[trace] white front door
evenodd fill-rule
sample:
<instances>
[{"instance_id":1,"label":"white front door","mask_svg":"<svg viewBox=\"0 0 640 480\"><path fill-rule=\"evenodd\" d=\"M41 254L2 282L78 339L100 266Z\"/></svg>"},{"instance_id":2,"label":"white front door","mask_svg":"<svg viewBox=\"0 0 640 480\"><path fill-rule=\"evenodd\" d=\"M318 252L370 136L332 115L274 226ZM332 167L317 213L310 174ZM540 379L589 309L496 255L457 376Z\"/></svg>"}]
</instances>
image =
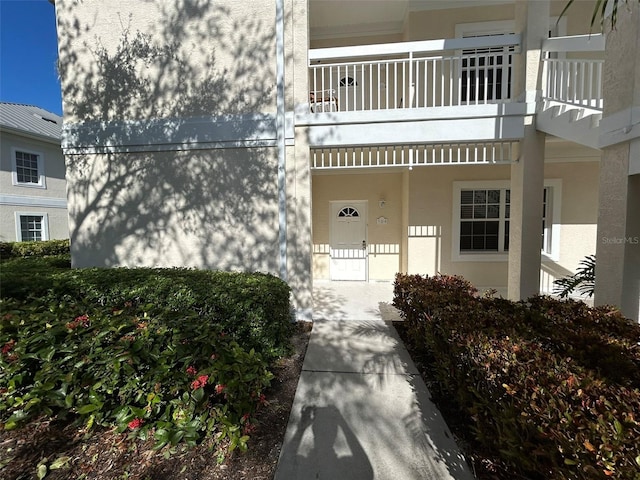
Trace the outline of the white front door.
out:
<instances>
[{"instance_id":1,"label":"white front door","mask_svg":"<svg viewBox=\"0 0 640 480\"><path fill-rule=\"evenodd\" d=\"M340 280L367 281L367 256L368 249L366 235L367 226L366 221L366 202L331 202L331 236L330 255L331 259L330 268L331 280Z\"/></svg>"}]
</instances>

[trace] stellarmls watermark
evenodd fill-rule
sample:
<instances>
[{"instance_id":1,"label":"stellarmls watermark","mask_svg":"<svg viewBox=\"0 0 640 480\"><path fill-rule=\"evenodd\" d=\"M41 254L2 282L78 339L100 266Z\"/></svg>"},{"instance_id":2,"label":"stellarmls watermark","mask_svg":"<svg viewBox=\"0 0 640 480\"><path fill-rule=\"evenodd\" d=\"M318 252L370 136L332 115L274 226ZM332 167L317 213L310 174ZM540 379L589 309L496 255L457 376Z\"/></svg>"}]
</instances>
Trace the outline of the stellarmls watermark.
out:
<instances>
[{"instance_id":1,"label":"stellarmls watermark","mask_svg":"<svg viewBox=\"0 0 640 480\"><path fill-rule=\"evenodd\" d=\"M608 245L619 244L623 244L636 245L640 244L640 236L629 236L627 237L602 237L602 243Z\"/></svg>"}]
</instances>

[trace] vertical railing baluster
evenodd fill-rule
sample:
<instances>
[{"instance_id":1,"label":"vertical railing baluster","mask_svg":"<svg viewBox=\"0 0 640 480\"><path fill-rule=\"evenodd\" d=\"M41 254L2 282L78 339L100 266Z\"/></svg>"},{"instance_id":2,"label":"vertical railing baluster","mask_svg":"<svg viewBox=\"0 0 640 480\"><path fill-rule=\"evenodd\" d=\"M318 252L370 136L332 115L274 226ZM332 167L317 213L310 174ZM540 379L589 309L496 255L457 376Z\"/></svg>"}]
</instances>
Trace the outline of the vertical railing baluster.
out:
<instances>
[{"instance_id":1,"label":"vertical railing baluster","mask_svg":"<svg viewBox=\"0 0 640 480\"><path fill-rule=\"evenodd\" d=\"M342 100L342 92L340 86L340 65L336 65L336 75L337 105L337 110L341 110Z\"/></svg>"},{"instance_id":2,"label":"vertical railing baluster","mask_svg":"<svg viewBox=\"0 0 640 480\"><path fill-rule=\"evenodd\" d=\"M602 109L603 107L603 95L602 78L603 62L599 62L597 68L597 88L598 94L597 96L598 100L597 105L598 103L598 108Z\"/></svg>"},{"instance_id":3,"label":"vertical railing baluster","mask_svg":"<svg viewBox=\"0 0 640 480\"><path fill-rule=\"evenodd\" d=\"M454 62L453 58L449 58L449 106L452 106L454 101L455 79L453 75L454 66ZM443 68L442 74L444 75L444 70Z\"/></svg>"},{"instance_id":4,"label":"vertical railing baluster","mask_svg":"<svg viewBox=\"0 0 640 480\"><path fill-rule=\"evenodd\" d=\"M377 64L377 82L376 80L377 86L377 108L379 111L381 107L380 102L381 98L380 97L381 82L380 71L381 64L379 61Z\"/></svg>"},{"instance_id":5,"label":"vertical railing baluster","mask_svg":"<svg viewBox=\"0 0 640 480\"><path fill-rule=\"evenodd\" d=\"M444 91L444 77L440 74L440 82L438 82L438 60L434 58L432 63L431 72L431 89L433 90L431 93L431 106L436 107L443 104L442 102L438 102L438 92L436 92L438 83L440 83L440 90Z\"/></svg>"},{"instance_id":6,"label":"vertical railing baluster","mask_svg":"<svg viewBox=\"0 0 640 480\"><path fill-rule=\"evenodd\" d=\"M364 62L361 66L361 71L360 75L361 79L361 87L360 85L361 92L362 106L361 104L362 110L366 110L367 108L365 104L365 97L366 93L365 82L365 65Z\"/></svg>"},{"instance_id":7,"label":"vertical railing baluster","mask_svg":"<svg viewBox=\"0 0 640 480\"><path fill-rule=\"evenodd\" d=\"M407 84L406 69L406 60L403 60L402 63L402 103L401 107L406 108L407 103L407 99L406 92L405 94Z\"/></svg>"},{"instance_id":8,"label":"vertical railing baluster","mask_svg":"<svg viewBox=\"0 0 640 480\"><path fill-rule=\"evenodd\" d=\"M393 62L394 68L394 105L393 109L398 108L397 89L398 85L397 78L398 74L397 69L397 62Z\"/></svg>"},{"instance_id":9,"label":"vertical railing baluster","mask_svg":"<svg viewBox=\"0 0 640 480\"><path fill-rule=\"evenodd\" d=\"M429 89L428 91L429 85L429 63L426 57L423 61L423 107L427 108L429 101Z\"/></svg>"},{"instance_id":10,"label":"vertical railing baluster","mask_svg":"<svg viewBox=\"0 0 640 480\"><path fill-rule=\"evenodd\" d=\"M355 64L353 64L353 87L354 107L354 111L357 111L358 109L357 103L358 99L357 90L358 92L357 84L358 84L357 80L358 78L357 73L357 69Z\"/></svg>"},{"instance_id":11,"label":"vertical railing baluster","mask_svg":"<svg viewBox=\"0 0 640 480\"><path fill-rule=\"evenodd\" d=\"M369 65L369 110L374 110L373 87L373 63L367 65Z\"/></svg>"},{"instance_id":12,"label":"vertical railing baluster","mask_svg":"<svg viewBox=\"0 0 640 480\"><path fill-rule=\"evenodd\" d=\"M415 59L415 80L413 83L413 96L414 96L412 100L415 105L411 105L418 108L420 104L419 100L420 84L420 61Z\"/></svg>"},{"instance_id":13,"label":"vertical railing baluster","mask_svg":"<svg viewBox=\"0 0 640 480\"><path fill-rule=\"evenodd\" d=\"M405 80L404 84L407 85L408 90L407 99L405 102L406 106L405 108L412 108L412 104L413 100L412 96L414 91L411 86L414 84L413 75L413 53L411 50L409 53L408 78L408 80Z\"/></svg>"},{"instance_id":14,"label":"vertical railing baluster","mask_svg":"<svg viewBox=\"0 0 640 480\"><path fill-rule=\"evenodd\" d=\"M594 62L589 62L589 83L587 89L588 87L589 93L589 106L591 107L595 107L594 103L593 78L593 68Z\"/></svg>"}]
</instances>

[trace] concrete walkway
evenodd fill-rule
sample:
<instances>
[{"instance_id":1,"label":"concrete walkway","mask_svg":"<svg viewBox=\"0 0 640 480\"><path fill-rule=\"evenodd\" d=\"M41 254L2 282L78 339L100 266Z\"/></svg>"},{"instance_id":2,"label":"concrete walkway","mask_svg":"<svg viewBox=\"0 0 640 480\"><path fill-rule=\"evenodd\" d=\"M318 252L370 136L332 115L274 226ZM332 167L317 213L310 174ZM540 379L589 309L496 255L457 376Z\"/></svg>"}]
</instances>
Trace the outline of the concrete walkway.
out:
<instances>
[{"instance_id":1,"label":"concrete walkway","mask_svg":"<svg viewBox=\"0 0 640 480\"><path fill-rule=\"evenodd\" d=\"M470 480L474 478L439 412L430 399L430 395L401 341L388 321L399 318L398 313L392 306L392 283L317 282L314 288L314 324L275 477L279 480L325 479L330 480L384 480L443 479Z\"/></svg>"}]
</instances>

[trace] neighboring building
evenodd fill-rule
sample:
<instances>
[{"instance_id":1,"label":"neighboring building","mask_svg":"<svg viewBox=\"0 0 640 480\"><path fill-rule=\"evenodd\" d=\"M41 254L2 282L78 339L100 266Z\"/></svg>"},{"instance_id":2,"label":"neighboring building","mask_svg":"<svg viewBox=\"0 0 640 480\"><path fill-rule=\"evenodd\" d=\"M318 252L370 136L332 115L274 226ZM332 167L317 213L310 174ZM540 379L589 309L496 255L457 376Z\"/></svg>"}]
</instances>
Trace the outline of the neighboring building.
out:
<instances>
[{"instance_id":1,"label":"neighboring building","mask_svg":"<svg viewBox=\"0 0 640 480\"><path fill-rule=\"evenodd\" d=\"M558 21L567 0L421 0L373 1L273 0L202 2L77 2L56 0L65 122L63 148L67 159L73 265L156 265L268 271L284 277L292 287L299 317L310 317L312 280L392 280L396 272L461 274L482 289L493 289L515 300L551 290L555 279L574 272L585 255L598 254L596 302L620 305L626 315L638 320L640 307L640 48L640 8L635 1L621 9L616 30L605 36L588 35L593 2L578 2Z\"/></svg>"},{"instance_id":2,"label":"neighboring building","mask_svg":"<svg viewBox=\"0 0 640 480\"><path fill-rule=\"evenodd\" d=\"M1 102L0 107L0 241L34 241L69 238L64 159L60 143L61 139L62 118L52 113L35 106Z\"/></svg>"}]
</instances>

